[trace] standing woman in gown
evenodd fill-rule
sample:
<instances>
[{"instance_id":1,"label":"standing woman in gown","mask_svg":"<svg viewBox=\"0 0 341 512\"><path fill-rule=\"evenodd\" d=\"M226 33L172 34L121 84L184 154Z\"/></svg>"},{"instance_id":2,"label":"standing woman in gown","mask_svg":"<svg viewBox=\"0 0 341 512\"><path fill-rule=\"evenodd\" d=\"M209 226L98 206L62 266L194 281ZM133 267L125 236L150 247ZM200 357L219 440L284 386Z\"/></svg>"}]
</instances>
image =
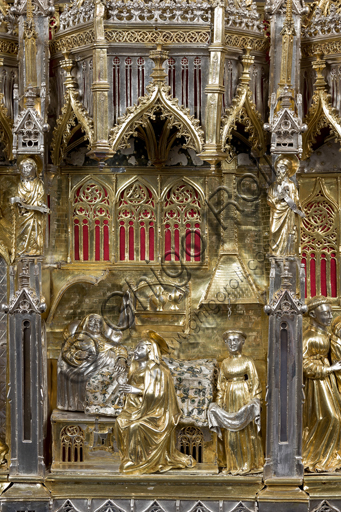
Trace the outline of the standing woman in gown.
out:
<instances>
[{"instance_id":1,"label":"standing woman in gown","mask_svg":"<svg viewBox=\"0 0 341 512\"><path fill-rule=\"evenodd\" d=\"M330 334L328 329L332 320L332 310L327 298L322 296L316 296L307 302L310 319L310 324L308 328L303 334L303 366L305 390L305 399L303 413L303 463L306 469L312 472L333 471L341 468L341 400L334 373L341 371L341 363L337 362L331 365L329 361L330 349Z\"/></svg>"},{"instance_id":2,"label":"standing woman in gown","mask_svg":"<svg viewBox=\"0 0 341 512\"><path fill-rule=\"evenodd\" d=\"M218 390L216 403L210 405L208 418L210 429L216 431L221 438L221 429L222 427L226 459L226 467L222 472L237 475L262 472L264 463L263 448L259 432L260 426L260 411L261 389L257 371L253 359L242 354L242 350L246 337L245 333L230 330L224 333L223 337L229 352L229 357L222 362L217 386Z\"/></svg>"}]
</instances>

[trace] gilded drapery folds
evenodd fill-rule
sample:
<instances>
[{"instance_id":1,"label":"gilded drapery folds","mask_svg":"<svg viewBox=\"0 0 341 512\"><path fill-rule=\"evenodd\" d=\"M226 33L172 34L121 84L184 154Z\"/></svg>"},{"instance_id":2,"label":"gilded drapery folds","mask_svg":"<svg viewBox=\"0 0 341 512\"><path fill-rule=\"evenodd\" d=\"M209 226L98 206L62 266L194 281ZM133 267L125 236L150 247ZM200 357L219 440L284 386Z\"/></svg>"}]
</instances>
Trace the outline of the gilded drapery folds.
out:
<instances>
[{"instance_id":1,"label":"gilded drapery folds","mask_svg":"<svg viewBox=\"0 0 341 512\"><path fill-rule=\"evenodd\" d=\"M0 251L0 288L4 303L22 292L20 304L8 321L0 321L0 512L135 512L266 512L285 509L300 512L316 509L322 486L318 472L333 471L334 482L341 483L341 454L341 328L337 319L341 311L341 166L337 154L341 139L341 14L321 0L306 19L304 0L211 0L15 0L0 0ZM21 316L30 306L28 292L20 290L19 273L24 258L29 270L23 278L39 299L46 295L47 311L34 311L34 319ZM330 308L323 298L310 304L310 325L303 336L304 297L329 296L335 321L329 334ZM16 448L22 453L39 453L40 461L30 460L33 468L46 466L46 475L28 473ZM38 440L34 439L35 409L43 419ZM32 484L32 502L27 501L25 484ZM37 353L42 368L37 376L33 370ZM305 493L306 486L315 485L314 492Z\"/></svg>"},{"instance_id":2,"label":"gilded drapery folds","mask_svg":"<svg viewBox=\"0 0 341 512\"><path fill-rule=\"evenodd\" d=\"M46 205L46 197L43 183L37 173L37 163L31 158L26 158L19 164L21 176L17 191L17 196L11 198L10 203L18 205L17 216L14 227L16 242L16 251L19 256L24 255L35 256L43 254L44 244L45 216L49 211Z\"/></svg>"},{"instance_id":3,"label":"gilded drapery folds","mask_svg":"<svg viewBox=\"0 0 341 512\"><path fill-rule=\"evenodd\" d=\"M131 368L127 385L123 385L122 389L127 395L124 409L117 419L115 430L121 457L120 471L125 474L132 475L169 471L170 469L191 467L195 466L195 460L190 456L180 453L175 447L175 427L179 422L181 415L170 370L162 360L161 351L168 352L166 343L160 336L153 332L139 342L134 351L134 361Z\"/></svg>"},{"instance_id":4,"label":"gilded drapery folds","mask_svg":"<svg viewBox=\"0 0 341 512\"><path fill-rule=\"evenodd\" d=\"M256 473L262 471L264 463L263 449L259 433L260 425L260 408L261 388L256 368L253 359L242 354L242 346L245 341L245 334L238 331L227 331L223 336L230 353L229 357L222 362L218 379L216 403L212 403L208 415L210 428L217 431L223 439L225 451L226 467L223 471L224 473L239 474ZM222 437L219 429L223 428Z\"/></svg>"},{"instance_id":5,"label":"gilded drapery folds","mask_svg":"<svg viewBox=\"0 0 341 512\"><path fill-rule=\"evenodd\" d=\"M303 427L303 464L311 472L334 471L341 468L340 444L341 440L341 399L334 372L341 369L340 362L330 364L329 360L330 354L330 334L328 330L332 320L332 313L330 305L325 297L318 296L308 301L308 308L310 319L310 325L303 335L303 364L306 400L304 404Z\"/></svg>"},{"instance_id":6,"label":"gilded drapery folds","mask_svg":"<svg viewBox=\"0 0 341 512\"><path fill-rule=\"evenodd\" d=\"M306 216L301 210L299 196L296 184L290 178L295 174L298 164L297 159L284 156L277 158L275 165L276 175L276 179L270 186L268 192L268 204L270 207L270 246L273 256L295 255L298 251L298 234L300 217Z\"/></svg>"}]
</instances>

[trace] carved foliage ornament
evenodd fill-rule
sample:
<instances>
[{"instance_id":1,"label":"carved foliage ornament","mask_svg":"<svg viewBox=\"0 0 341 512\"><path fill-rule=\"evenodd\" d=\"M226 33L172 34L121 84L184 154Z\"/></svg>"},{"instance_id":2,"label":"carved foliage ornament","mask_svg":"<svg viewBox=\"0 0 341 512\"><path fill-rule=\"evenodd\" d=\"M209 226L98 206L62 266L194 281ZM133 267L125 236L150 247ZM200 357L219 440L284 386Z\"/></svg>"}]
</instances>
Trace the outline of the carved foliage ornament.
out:
<instances>
[{"instance_id":1,"label":"carved foliage ornament","mask_svg":"<svg viewBox=\"0 0 341 512\"><path fill-rule=\"evenodd\" d=\"M308 197L301 206L306 216L302 221L301 230L301 245L302 251L312 253L319 253L322 251L326 253L337 252L338 243L337 226L337 219L338 205L332 199L327 192L322 178L317 178L313 192Z\"/></svg>"},{"instance_id":2,"label":"carved foliage ornament","mask_svg":"<svg viewBox=\"0 0 341 512\"><path fill-rule=\"evenodd\" d=\"M269 315L274 315L278 317L284 316L289 316L301 314L306 311L306 306L302 305L301 301L289 290L284 290L280 289L274 296L270 304L264 307L264 311Z\"/></svg>"},{"instance_id":3,"label":"carved foliage ornament","mask_svg":"<svg viewBox=\"0 0 341 512\"><path fill-rule=\"evenodd\" d=\"M225 11L226 11L226 28L235 28L243 30L249 30L257 32L263 35L264 27L263 22L260 18L257 8L256 4L249 0L242 0L239 2L235 2L235 0L228 0Z\"/></svg>"},{"instance_id":4,"label":"carved foliage ornament","mask_svg":"<svg viewBox=\"0 0 341 512\"><path fill-rule=\"evenodd\" d=\"M329 1L325 2L323 7L316 7L311 18L306 26L302 28L302 35L309 38L313 38L317 36L335 35L339 35L341 28L341 11L340 13L341 5L338 7L333 3Z\"/></svg>"},{"instance_id":5,"label":"carved foliage ornament","mask_svg":"<svg viewBox=\"0 0 341 512\"><path fill-rule=\"evenodd\" d=\"M34 291L28 288L21 290L17 291L15 295L11 299L8 305L6 304L2 305L2 308L5 313L13 314L18 313L24 314L29 313L35 313L40 314L46 310L46 305L44 302L40 302Z\"/></svg>"},{"instance_id":6,"label":"carved foliage ornament","mask_svg":"<svg viewBox=\"0 0 341 512\"><path fill-rule=\"evenodd\" d=\"M324 500L325 501L321 502L319 506L315 508L312 512L340 512L340 510L329 503L328 501Z\"/></svg>"},{"instance_id":7,"label":"carved foliage ornament","mask_svg":"<svg viewBox=\"0 0 341 512\"><path fill-rule=\"evenodd\" d=\"M107 3L108 7L109 21L114 23L127 22L135 24L139 23L184 24L206 24L211 22L211 7L210 3L204 1L200 1L193 3L182 0L164 2L159 0L154 0L150 2L139 1L135 2L131 0L126 2L122 1L111 1Z\"/></svg>"}]
</instances>

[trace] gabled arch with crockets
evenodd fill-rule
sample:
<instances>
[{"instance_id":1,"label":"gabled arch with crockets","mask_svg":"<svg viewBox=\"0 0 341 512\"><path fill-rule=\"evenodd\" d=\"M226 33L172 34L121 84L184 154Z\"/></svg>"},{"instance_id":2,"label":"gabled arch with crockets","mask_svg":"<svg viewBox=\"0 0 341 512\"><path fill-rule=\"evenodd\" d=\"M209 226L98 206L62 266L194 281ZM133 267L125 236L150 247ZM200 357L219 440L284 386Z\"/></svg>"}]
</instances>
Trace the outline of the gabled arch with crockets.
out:
<instances>
[{"instance_id":1,"label":"gabled arch with crockets","mask_svg":"<svg viewBox=\"0 0 341 512\"><path fill-rule=\"evenodd\" d=\"M145 141L149 158L155 166L160 167L166 162L170 149L176 138L184 137L185 141L182 148L191 148L200 154L203 143L203 132L198 119L191 115L189 109L178 105L178 100L169 95L170 87L166 85L166 74L161 64L168 58L168 52L162 50L159 44L157 50L150 51L150 56L154 61L155 65L152 75L152 83L147 86L148 94L140 98L137 104L127 108L126 113L118 119L117 125L113 127L110 133L109 141L113 151L130 147L129 138L138 137ZM152 123L157 118L163 121L160 137L156 137Z\"/></svg>"}]
</instances>

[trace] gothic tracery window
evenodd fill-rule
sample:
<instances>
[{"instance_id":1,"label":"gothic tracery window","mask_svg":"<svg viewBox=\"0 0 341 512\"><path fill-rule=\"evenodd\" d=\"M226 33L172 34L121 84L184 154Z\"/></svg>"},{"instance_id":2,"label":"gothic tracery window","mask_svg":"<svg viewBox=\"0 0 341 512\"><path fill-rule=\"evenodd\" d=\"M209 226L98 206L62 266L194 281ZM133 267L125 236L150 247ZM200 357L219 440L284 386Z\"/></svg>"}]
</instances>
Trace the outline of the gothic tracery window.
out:
<instances>
[{"instance_id":1,"label":"gothic tracery window","mask_svg":"<svg viewBox=\"0 0 341 512\"><path fill-rule=\"evenodd\" d=\"M198 427L190 425L183 428L178 432L178 442L180 446L180 451L185 454L190 455L199 463L203 462L204 439L202 430Z\"/></svg>"},{"instance_id":2,"label":"gothic tracery window","mask_svg":"<svg viewBox=\"0 0 341 512\"><path fill-rule=\"evenodd\" d=\"M306 217L302 220L301 237L301 244L302 260L306 269L306 297L313 297L319 294L330 297L337 297L337 275L338 271L337 254L338 242L336 221L337 217L337 205L329 198L322 180L318 177L313 193L308 197L303 206Z\"/></svg>"},{"instance_id":3,"label":"gothic tracery window","mask_svg":"<svg viewBox=\"0 0 341 512\"><path fill-rule=\"evenodd\" d=\"M83 450L85 438L83 429L77 425L68 425L62 428L60 435L61 443L61 449L62 451L61 458L63 462L83 462Z\"/></svg>"},{"instance_id":4,"label":"gothic tracery window","mask_svg":"<svg viewBox=\"0 0 341 512\"><path fill-rule=\"evenodd\" d=\"M201 261L203 252L202 241L202 217L203 205L198 192L193 186L183 181L180 181L172 186L166 194L164 202L163 222L164 228L164 261L176 261L197 262Z\"/></svg>"},{"instance_id":5,"label":"gothic tracery window","mask_svg":"<svg viewBox=\"0 0 341 512\"><path fill-rule=\"evenodd\" d=\"M119 261L155 261L156 216L155 209L156 203L156 199L151 189L140 181L137 180L127 186L119 195L118 210L117 216L118 220L119 246Z\"/></svg>"},{"instance_id":6,"label":"gothic tracery window","mask_svg":"<svg viewBox=\"0 0 341 512\"><path fill-rule=\"evenodd\" d=\"M93 180L90 179L77 188L73 197L73 257L75 261L110 261L110 232L111 218L109 193L107 188Z\"/></svg>"}]
</instances>

